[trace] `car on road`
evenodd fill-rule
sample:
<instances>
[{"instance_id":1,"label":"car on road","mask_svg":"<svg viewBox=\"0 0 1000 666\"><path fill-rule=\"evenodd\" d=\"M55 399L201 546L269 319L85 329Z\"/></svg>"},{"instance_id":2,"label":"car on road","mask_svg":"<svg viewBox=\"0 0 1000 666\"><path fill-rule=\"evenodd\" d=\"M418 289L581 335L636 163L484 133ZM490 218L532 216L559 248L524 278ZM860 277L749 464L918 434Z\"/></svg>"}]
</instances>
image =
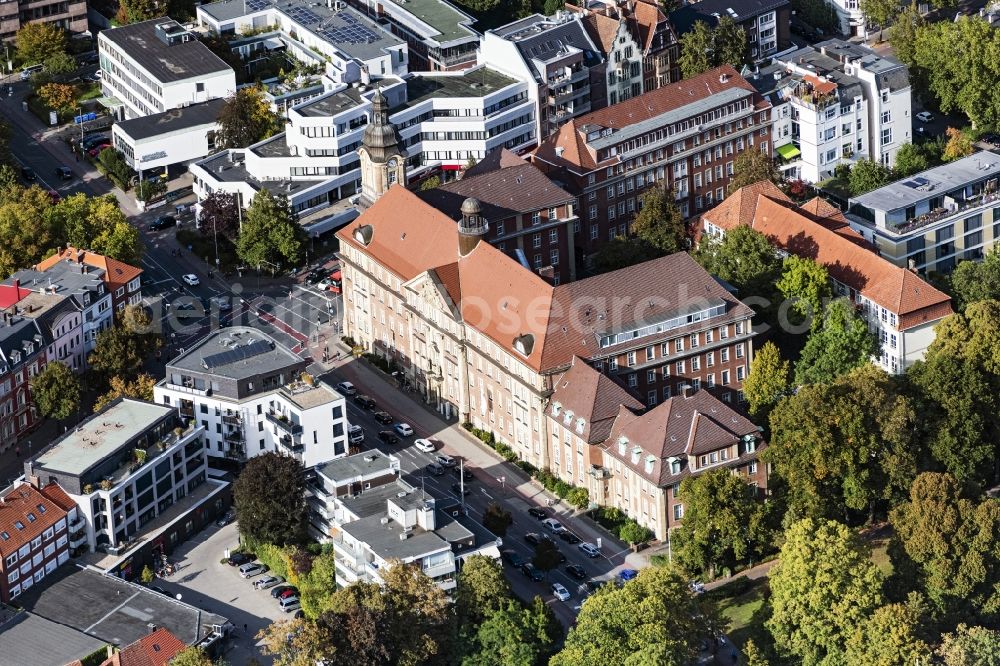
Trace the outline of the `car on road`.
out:
<instances>
[{"instance_id":1,"label":"car on road","mask_svg":"<svg viewBox=\"0 0 1000 666\"><path fill-rule=\"evenodd\" d=\"M634 579L638 576L638 571L634 569L624 569L619 572L619 578L622 583L630 581Z\"/></svg>"},{"instance_id":2,"label":"car on road","mask_svg":"<svg viewBox=\"0 0 1000 666\"><path fill-rule=\"evenodd\" d=\"M585 580L588 576L587 572L582 566L575 564L570 564L565 567L566 572L572 577L578 580Z\"/></svg>"},{"instance_id":3,"label":"car on road","mask_svg":"<svg viewBox=\"0 0 1000 666\"><path fill-rule=\"evenodd\" d=\"M37 176L35 172L32 168L28 167L21 167L21 175L23 179L27 182L32 183L37 181Z\"/></svg>"},{"instance_id":4,"label":"car on road","mask_svg":"<svg viewBox=\"0 0 1000 666\"><path fill-rule=\"evenodd\" d=\"M346 382L341 382L336 385L337 390L344 395L349 396L353 396L357 394L357 390L355 386L350 382L344 381Z\"/></svg>"},{"instance_id":5,"label":"car on road","mask_svg":"<svg viewBox=\"0 0 1000 666\"><path fill-rule=\"evenodd\" d=\"M73 174L72 170L65 166L56 167L55 172L56 176L62 180L67 181L73 179Z\"/></svg>"},{"instance_id":6,"label":"car on road","mask_svg":"<svg viewBox=\"0 0 1000 666\"><path fill-rule=\"evenodd\" d=\"M471 481L475 478L471 470L464 468L454 467L452 469L455 475L458 476L466 481Z\"/></svg>"},{"instance_id":7,"label":"car on road","mask_svg":"<svg viewBox=\"0 0 1000 666\"><path fill-rule=\"evenodd\" d=\"M200 282L199 278L194 274L182 274L182 280L190 286L199 286Z\"/></svg>"},{"instance_id":8,"label":"car on road","mask_svg":"<svg viewBox=\"0 0 1000 666\"><path fill-rule=\"evenodd\" d=\"M457 461L453 458L445 454L440 454L436 457L436 461L441 465L449 468L457 466Z\"/></svg>"},{"instance_id":9,"label":"car on road","mask_svg":"<svg viewBox=\"0 0 1000 666\"><path fill-rule=\"evenodd\" d=\"M210 299L211 304L216 307L217 307L220 312L226 312L233 309L232 299L225 296L215 296Z\"/></svg>"},{"instance_id":10,"label":"car on road","mask_svg":"<svg viewBox=\"0 0 1000 666\"><path fill-rule=\"evenodd\" d=\"M391 424L395 420L390 413L383 411L375 411L373 415L374 420L379 423L385 425Z\"/></svg>"},{"instance_id":11,"label":"car on road","mask_svg":"<svg viewBox=\"0 0 1000 666\"><path fill-rule=\"evenodd\" d=\"M564 602L570 600L570 594L568 590L560 583L553 583L551 586L552 593L557 599Z\"/></svg>"},{"instance_id":12,"label":"car on road","mask_svg":"<svg viewBox=\"0 0 1000 666\"><path fill-rule=\"evenodd\" d=\"M587 542L582 543L578 544L578 549L586 555L591 558L596 558L600 556L600 550L594 544Z\"/></svg>"},{"instance_id":13,"label":"car on road","mask_svg":"<svg viewBox=\"0 0 1000 666\"><path fill-rule=\"evenodd\" d=\"M532 507L527 510L529 515L537 519L542 520L548 517L547 511L537 507Z\"/></svg>"},{"instance_id":14,"label":"car on road","mask_svg":"<svg viewBox=\"0 0 1000 666\"><path fill-rule=\"evenodd\" d=\"M342 290L342 271L338 268L329 276L329 283L326 289L335 294L340 294Z\"/></svg>"},{"instance_id":15,"label":"car on road","mask_svg":"<svg viewBox=\"0 0 1000 666\"><path fill-rule=\"evenodd\" d=\"M357 425L351 425L348 430L348 435L350 443L357 444L364 442L365 438L365 433L361 426Z\"/></svg>"},{"instance_id":16,"label":"car on road","mask_svg":"<svg viewBox=\"0 0 1000 666\"><path fill-rule=\"evenodd\" d=\"M394 429L401 437L407 437L412 436L414 432L413 428L409 424L404 422L400 422L395 424Z\"/></svg>"},{"instance_id":17,"label":"car on road","mask_svg":"<svg viewBox=\"0 0 1000 666\"><path fill-rule=\"evenodd\" d=\"M521 565L521 571L524 575L537 582L543 581L545 576L544 572L533 564L529 562Z\"/></svg>"},{"instance_id":18,"label":"car on road","mask_svg":"<svg viewBox=\"0 0 1000 666\"><path fill-rule=\"evenodd\" d=\"M383 430L378 433L379 439L384 443L390 445L397 445L400 441L397 435L393 431L387 430Z\"/></svg>"},{"instance_id":19,"label":"car on road","mask_svg":"<svg viewBox=\"0 0 1000 666\"><path fill-rule=\"evenodd\" d=\"M425 468L428 473L434 476L440 476L445 473L445 469L436 463L430 463Z\"/></svg>"},{"instance_id":20,"label":"car on road","mask_svg":"<svg viewBox=\"0 0 1000 666\"><path fill-rule=\"evenodd\" d=\"M516 552L512 550L504 550L501 554L504 561L510 565L519 568L527 563L527 559Z\"/></svg>"},{"instance_id":21,"label":"car on road","mask_svg":"<svg viewBox=\"0 0 1000 666\"><path fill-rule=\"evenodd\" d=\"M149 226L149 230L154 231L158 231L172 227L176 225L176 220L173 216L165 215L156 218Z\"/></svg>"},{"instance_id":22,"label":"car on road","mask_svg":"<svg viewBox=\"0 0 1000 666\"><path fill-rule=\"evenodd\" d=\"M918 113L914 116L922 123L931 123L934 119L934 115L927 111L923 111Z\"/></svg>"},{"instance_id":23,"label":"car on road","mask_svg":"<svg viewBox=\"0 0 1000 666\"><path fill-rule=\"evenodd\" d=\"M543 520L541 524L547 529L553 533L557 534L565 530L561 523L553 518L548 518Z\"/></svg>"},{"instance_id":24,"label":"car on road","mask_svg":"<svg viewBox=\"0 0 1000 666\"><path fill-rule=\"evenodd\" d=\"M240 552L236 552L231 554L227 561L230 566L240 566L253 561L257 557L253 554Z\"/></svg>"},{"instance_id":25,"label":"car on road","mask_svg":"<svg viewBox=\"0 0 1000 666\"><path fill-rule=\"evenodd\" d=\"M91 74L86 75L82 78L87 82L98 83L102 81L102 71L98 70Z\"/></svg>"},{"instance_id":26,"label":"car on road","mask_svg":"<svg viewBox=\"0 0 1000 666\"><path fill-rule=\"evenodd\" d=\"M376 406L376 401L372 398L366 395L362 394L356 394L353 398L354 402L359 405L362 409L373 410Z\"/></svg>"},{"instance_id":27,"label":"car on road","mask_svg":"<svg viewBox=\"0 0 1000 666\"><path fill-rule=\"evenodd\" d=\"M570 544L579 544L581 541L581 539L571 532L567 530L564 530L556 535L562 540Z\"/></svg>"},{"instance_id":28,"label":"car on road","mask_svg":"<svg viewBox=\"0 0 1000 666\"><path fill-rule=\"evenodd\" d=\"M414 441L415 447L422 452L431 453L435 452L435 445L431 440L423 438L419 438Z\"/></svg>"},{"instance_id":29,"label":"car on road","mask_svg":"<svg viewBox=\"0 0 1000 666\"><path fill-rule=\"evenodd\" d=\"M284 582L284 578L279 576L267 575L255 580L252 586L256 589L266 589Z\"/></svg>"},{"instance_id":30,"label":"car on road","mask_svg":"<svg viewBox=\"0 0 1000 666\"><path fill-rule=\"evenodd\" d=\"M552 541L548 535L536 533L532 533L525 534L525 541L533 545L538 545L542 540L548 541Z\"/></svg>"},{"instance_id":31,"label":"car on road","mask_svg":"<svg viewBox=\"0 0 1000 666\"><path fill-rule=\"evenodd\" d=\"M263 564L254 562L240 566L239 571L240 576L246 579L251 578L264 573L268 571L268 567Z\"/></svg>"},{"instance_id":32,"label":"car on road","mask_svg":"<svg viewBox=\"0 0 1000 666\"><path fill-rule=\"evenodd\" d=\"M286 585L279 585L271 589L271 596L276 599L286 595L297 595L298 591L294 586L285 584Z\"/></svg>"},{"instance_id":33,"label":"car on road","mask_svg":"<svg viewBox=\"0 0 1000 666\"><path fill-rule=\"evenodd\" d=\"M471 490L467 487L463 487L462 483L453 483L451 486L451 490L457 495L467 496L471 494Z\"/></svg>"},{"instance_id":34,"label":"car on road","mask_svg":"<svg viewBox=\"0 0 1000 666\"><path fill-rule=\"evenodd\" d=\"M216 526L223 527L231 523L235 520L235 511L231 508L216 520Z\"/></svg>"}]
</instances>

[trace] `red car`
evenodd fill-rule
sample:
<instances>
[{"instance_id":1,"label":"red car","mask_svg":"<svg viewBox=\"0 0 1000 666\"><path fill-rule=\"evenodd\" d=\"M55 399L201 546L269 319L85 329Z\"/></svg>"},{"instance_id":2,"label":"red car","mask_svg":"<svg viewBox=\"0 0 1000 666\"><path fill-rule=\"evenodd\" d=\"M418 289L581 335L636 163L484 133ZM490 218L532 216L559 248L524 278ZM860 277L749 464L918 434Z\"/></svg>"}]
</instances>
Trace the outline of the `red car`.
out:
<instances>
[{"instance_id":1,"label":"red car","mask_svg":"<svg viewBox=\"0 0 1000 666\"><path fill-rule=\"evenodd\" d=\"M330 282L329 291L336 294L340 294L342 290L342 273L339 268L330 275Z\"/></svg>"},{"instance_id":2,"label":"red car","mask_svg":"<svg viewBox=\"0 0 1000 666\"><path fill-rule=\"evenodd\" d=\"M95 158L105 149L110 147L110 144L104 143L106 144L100 144L93 148L88 151L88 155Z\"/></svg>"}]
</instances>

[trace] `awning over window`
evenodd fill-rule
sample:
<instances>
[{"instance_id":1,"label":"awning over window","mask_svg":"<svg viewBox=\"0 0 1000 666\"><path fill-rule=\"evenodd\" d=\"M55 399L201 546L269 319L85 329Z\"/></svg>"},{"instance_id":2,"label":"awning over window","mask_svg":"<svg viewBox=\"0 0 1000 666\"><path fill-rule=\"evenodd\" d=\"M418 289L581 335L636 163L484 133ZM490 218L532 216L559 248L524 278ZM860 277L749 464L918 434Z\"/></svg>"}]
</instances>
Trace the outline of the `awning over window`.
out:
<instances>
[{"instance_id":1,"label":"awning over window","mask_svg":"<svg viewBox=\"0 0 1000 666\"><path fill-rule=\"evenodd\" d=\"M778 153L784 160L791 160L801 155L800 149L792 144L788 143L777 148Z\"/></svg>"},{"instance_id":2,"label":"awning over window","mask_svg":"<svg viewBox=\"0 0 1000 666\"><path fill-rule=\"evenodd\" d=\"M124 105L122 101L114 97L107 96L104 96L96 98L96 102L102 106L110 110L114 110Z\"/></svg>"}]
</instances>

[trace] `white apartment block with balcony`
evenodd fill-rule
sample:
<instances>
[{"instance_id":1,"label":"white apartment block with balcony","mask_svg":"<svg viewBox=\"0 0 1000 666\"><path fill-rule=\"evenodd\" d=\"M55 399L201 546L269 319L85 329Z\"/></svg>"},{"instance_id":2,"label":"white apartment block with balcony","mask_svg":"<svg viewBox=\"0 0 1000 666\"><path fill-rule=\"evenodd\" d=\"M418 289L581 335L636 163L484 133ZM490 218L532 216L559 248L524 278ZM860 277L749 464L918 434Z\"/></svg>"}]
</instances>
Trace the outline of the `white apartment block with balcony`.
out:
<instances>
[{"instance_id":1,"label":"white apartment block with balcony","mask_svg":"<svg viewBox=\"0 0 1000 666\"><path fill-rule=\"evenodd\" d=\"M238 194L246 208L255 194L261 187L287 196L293 209L301 215L340 204L344 214L357 215L344 201L360 191L361 170L357 151L371 114L375 86L348 85L289 109L287 131L243 150L227 150L191 165L195 191L200 200L216 190ZM459 73L413 75L404 80L392 77L382 82L381 90L390 103L390 121L397 126L407 152L406 169L411 180L434 169L459 170L471 159L481 159L490 151L502 148L516 150L534 144L536 139L535 114L529 95L529 85L482 66ZM321 233L324 229L311 229L309 233Z\"/></svg>"},{"instance_id":2,"label":"white apartment block with balcony","mask_svg":"<svg viewBox=\"0 0 1000 666\"><path fill-rule=\"evenodd\" d=\"M204 429L207 451L209 457L242 460L270 451L294 456L308 468L347 454L347 422L343 395L304 374L308 362L259 330L239 326L217 329L167 363L165 378L154 387L154 402L175 408L182 417L193 421Z\"/></svg>"},{"instance_id":3,"label":"white apartment block with balcony","mask_svg":"<svg viewBox=\"0 0 1000 666\"><path fill-rule=\"evenodd\" d=\"M831 176L838 164L852 164L860 159L870 159L890 167L894 166L896 151L912 139L911 92L907 68L896 61L878 56L870 49L838 40L830 40L776 57L772 64L754 73L749 81L772 103L772 133L777 154L783 161L782 170L786 176L812 182L819 182Z\"/></svg>"},{"instance_id":4,"label":"white apartment block with balcony","mask_svg":"<svg viewBox=\"0 0 1000 666\"><path fill-rule=\"evenodd\" d=\"M501 540L464 516L464 510L451 499L449 508L441 509L441 501L399 479L400 460L373 450L336 460L315 469L308 490L310 509L310 532L319 540L333 545L336 562L336 580L341 587L360 581L382 583L381 573L395 561L416 564L445 591L454 589L459 560L474 554L498 557Z\"/></svg>"},{"instance_id":5,"label":"white apartment block with balcony","mask_svg":"<svg viewBox=\"0 0 1000 666\"><path fill-rule=\"evenodd\" d=\"M123 120L147 116L196 103L229 96L236 90L235 74L231 67L219 58L192 33L171 18L160 18L102 31L98 37L98 45L103 93L117 120Z\"/></svg>"}]
</instances>

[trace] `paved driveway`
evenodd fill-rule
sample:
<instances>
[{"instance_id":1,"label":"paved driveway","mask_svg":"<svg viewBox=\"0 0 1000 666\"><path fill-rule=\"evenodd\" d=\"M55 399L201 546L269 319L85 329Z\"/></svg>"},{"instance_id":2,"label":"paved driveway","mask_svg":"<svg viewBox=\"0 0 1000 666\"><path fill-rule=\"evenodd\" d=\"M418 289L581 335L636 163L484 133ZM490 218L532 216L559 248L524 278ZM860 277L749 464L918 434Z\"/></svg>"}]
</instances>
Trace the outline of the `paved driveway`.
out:
<instances>
[{"instance_id":1,"label":"paved driveway","mask_svg":"<svg viewBox=\"0 0 1000 666\"><path fill-rule=\"evenodd\" d=\"M176 573L165 579L158 579L153 584L163 588L172 595L180 594L183 600L195 606L227 617L237 629L225 658L230 665L247 664L252 656L262 665L273 664L273 659L261 656L254 635L276 619L290 619L278 607L267 590L254 590L251 585L252 580L241 579L235 568L220 563L226 548L235 548L238 542L236 523L221 528L211 525L185 543L168 558L179 567Z\"/></svg>"}]
</instances>

